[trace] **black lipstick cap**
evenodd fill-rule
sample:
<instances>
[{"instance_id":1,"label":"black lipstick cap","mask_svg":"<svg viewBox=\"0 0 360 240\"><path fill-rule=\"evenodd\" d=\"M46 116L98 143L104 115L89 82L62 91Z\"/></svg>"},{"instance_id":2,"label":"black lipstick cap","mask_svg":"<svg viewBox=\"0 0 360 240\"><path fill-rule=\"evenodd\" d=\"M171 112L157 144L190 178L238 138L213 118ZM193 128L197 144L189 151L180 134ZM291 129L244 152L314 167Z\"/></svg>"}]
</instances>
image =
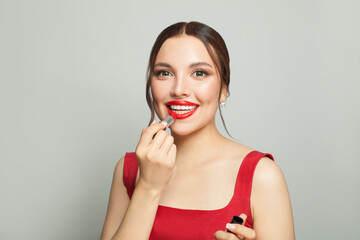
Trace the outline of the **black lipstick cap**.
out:
<instances>
[{"instance_id":1,"label":"black lipstick cap","mask_svg":"<svg viewBox=\"0 0 360 240\"><path fill-rule=\"evenodd\" d=\"M238 224L242 225L244 221L242 218L236 215L234 215L230 223L237 224ZM226 232L230 232L227 228Z\"/></svg>"},{"instance_id":2,"label":"black lipstick cap","mask_svg":"<svg viewBox=\"0 0 360 240\"><path fill-rule=\"evenodd\" d=\"M240 224L240 225L243 224L244 221L240 216L234 215L231 221L231 223Z\"/></svg>"}]
</instances>

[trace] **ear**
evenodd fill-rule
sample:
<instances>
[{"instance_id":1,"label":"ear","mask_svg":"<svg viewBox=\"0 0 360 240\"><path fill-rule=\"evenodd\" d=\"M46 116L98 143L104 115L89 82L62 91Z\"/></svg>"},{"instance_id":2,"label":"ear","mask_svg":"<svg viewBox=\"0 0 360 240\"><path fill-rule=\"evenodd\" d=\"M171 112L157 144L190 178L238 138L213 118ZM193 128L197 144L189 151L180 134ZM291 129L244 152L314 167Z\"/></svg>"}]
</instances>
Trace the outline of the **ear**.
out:
<instances>
[{"instance_id":1,"label":"ear","mask_svg":"<svg viewBox=\"0 0 360 240\"><path fill-rule=\"evenodd\" d=\"M220 91L220 103L221 103L226 101L228 90L227 92L227 87L224 83Z\"/></svg>"}]
</instances>

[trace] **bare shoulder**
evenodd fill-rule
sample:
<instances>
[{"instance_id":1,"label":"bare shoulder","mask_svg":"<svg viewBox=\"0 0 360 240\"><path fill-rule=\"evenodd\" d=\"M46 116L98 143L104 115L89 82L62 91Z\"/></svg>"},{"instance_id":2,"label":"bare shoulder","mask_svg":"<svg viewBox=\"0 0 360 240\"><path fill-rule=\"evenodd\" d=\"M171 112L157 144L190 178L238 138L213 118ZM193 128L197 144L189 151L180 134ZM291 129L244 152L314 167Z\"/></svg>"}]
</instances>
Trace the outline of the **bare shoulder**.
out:
<instances>
[{"instance_id":1,"label":"bare shoulder","mask_svg":"<svg viewBox=\"0 0 360 240\"><path fill-rule=\"evenodd\" d=\"M115 166L114 171L114 176L121 177L122 179L123 173L124 163L125 157L126 156L122 156L118 161Z\"/></svg>"},{"instance_id":2,"label":"bare shoulder","mask_svg":"<svg viewBox=\"0 0 360 240\"><path fill-rule=\"evenodd\" d=\"M113 180L112 185L111 194L115 194L117 195L116 197L120 198L124 201L129 200L129 199L125 185L123 181L123 177L124 165L125 156L124 156L120 158L115 166L113 176Z\"/></svg>"},{"instance_id":3,"label":"bare shoulder","mask_svg":"<svg viewBox=\"0 0 360 240\"><path fill-rule=\"evenodd\" d=\"M254 229L259 240L266 239L294 239L294 231L292 211L290 198L284 176L279 166L269 158L265 157L260 160L257 166L254 173L251 197L251 207L254 224Z\"/></svg>"},{"instance_id":4,"label":"bare shoulder","mask_svg":"<svg viewBox=\"0 0 360 240\"><path fill-rule=\"evenodd\" d=\"M265 239L268 240L272 239L281 240L295 239L292 211L290 198L287 187L286 181L282 171L278 165L271 159L267 157L263 157L258 163L253 176L252 189L250 198L250 202L254 229L256 233L256 239L261 240ZM227 156L239 164L246 155L256 150L237 142L229 140L226 145Z\"/></svg>"},{"instance_id":5,"label":"bare shoulder","mask_svg":"<svg viewBox=\"0 0 360 240\"><path fill-rule=\"evenodd\" d=\"M259 162L255 170L254 174L253 183L255 187L262 188L267 188L272 187L270 188L282 187L286 186L285 179L281 169L280 168L274 161L267 157L263 157Z\"/></svg>"},{"instance_id":6,"label":"bare shoulder","mask_svg":"<svg viewBox=\"0 0 360 240\"><path fill-rule=\"evenodd\" d=\"M118 182L116 183L121 185L123 189L127 189L126 188L124 184L123 179L124 166L125 156L124 156L120 158L117 163L114 170L114 180L116 177L117 181ZM140 171L138 167L138 171L136 179L136 183L138 182L139 178L139 173Z\"/></svg>"},{"instance_id":7,"label":"bare shoulder","mask_svg":"<svg viewBox=\"0 0 360 240\"><path fill-rule=\"evenodd\" d=\"M123 182L124 157L121 157L119 161L116 163L113 174L113 178L109 197L108 204L107 212L102 232L101 239L110 239L115 233L117 229L121 222L130 201L126 188Z\"/></svg>"}]
</instances>

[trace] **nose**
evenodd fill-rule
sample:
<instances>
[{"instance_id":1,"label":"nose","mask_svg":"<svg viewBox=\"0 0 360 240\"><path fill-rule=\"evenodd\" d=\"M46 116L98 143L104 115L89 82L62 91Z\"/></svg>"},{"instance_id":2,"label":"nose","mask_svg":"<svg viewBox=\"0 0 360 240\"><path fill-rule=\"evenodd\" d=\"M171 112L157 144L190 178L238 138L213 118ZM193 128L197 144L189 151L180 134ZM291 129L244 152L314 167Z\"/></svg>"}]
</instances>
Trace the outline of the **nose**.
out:
<instances>
[{"instance_id":1,"label":"nose","mask_svg":"<svg viewBox=\"0 0 360 240\"><path fill-rule=\"evenodd\" d=\"M172 97L182 98L187 97L189 96L191 91L190 90L189 83L187 77L183 75L180 75L175 78L175 79L173 87L170 93Z\"/></svg>"}]
</instances>

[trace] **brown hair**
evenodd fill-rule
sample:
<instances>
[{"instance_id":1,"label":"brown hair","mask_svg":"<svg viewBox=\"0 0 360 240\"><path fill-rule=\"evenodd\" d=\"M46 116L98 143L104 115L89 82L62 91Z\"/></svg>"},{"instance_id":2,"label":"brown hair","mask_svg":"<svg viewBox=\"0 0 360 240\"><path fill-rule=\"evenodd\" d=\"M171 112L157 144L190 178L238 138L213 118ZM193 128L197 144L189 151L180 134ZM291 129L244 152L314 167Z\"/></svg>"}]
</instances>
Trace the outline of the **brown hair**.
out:
<instances>
[{"instance_id":1,"label":"brown hair","mask_svg":"<svg viewBox=\"0 0 360 240\"><path fill-rule=\"evenodd\" d=\"M150 55L147 71L146 80L147 78L146 89L146 99L151 112L151 117L149 124L149 126L154 119L154 111L153 100L151 92L151 82L153 75L153 71L156 57L163 43L169 38L174 37L178 35L184 34L196 37L202 41L215 64L221 78L221 89L223 85L226 85L227 91L227 96L229 96L230 70L229 61L229 56L227 48L225 43L221 35L212 28L200 22L193 21L188 23L184 22L179 22L172 25L163 30L159 35L156 40L152 48ZM225 129L227 133L231 136L228 131L225 124L220 107L219 105L219 110L222 121ZM219 97L220 100L220 94Z\"/></svg>"}]
</instances>

